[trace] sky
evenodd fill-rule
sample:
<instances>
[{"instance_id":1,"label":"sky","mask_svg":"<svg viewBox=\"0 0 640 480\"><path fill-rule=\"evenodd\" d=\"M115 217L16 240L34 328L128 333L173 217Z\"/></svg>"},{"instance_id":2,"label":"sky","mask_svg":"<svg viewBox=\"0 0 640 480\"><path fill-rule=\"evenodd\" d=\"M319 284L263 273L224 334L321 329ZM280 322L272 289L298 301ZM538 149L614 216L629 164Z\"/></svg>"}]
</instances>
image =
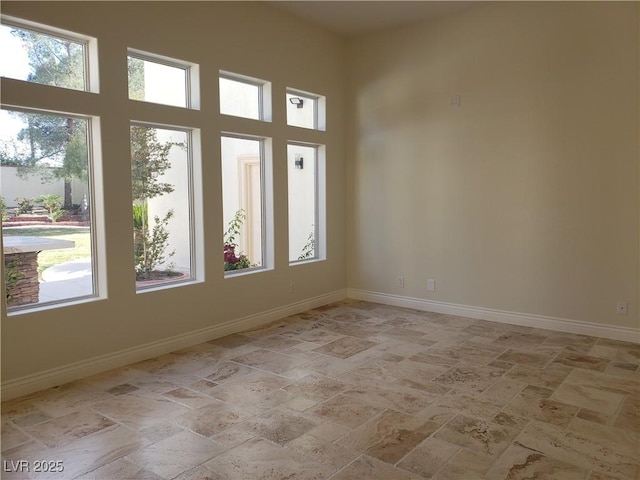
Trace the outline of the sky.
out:
<instances>
[{"instance_id":1,"label":"sky","mask_svg":"<svg viewBox=\"0 0 640 480\"><path fill-rule=\"evenodd\" d=\"M25 80L30 70L27 54L19 39L14 36L10 33L12 28L2 25L0 28L0 76L2 76Z\"/></svg>"},{"instance_id":2,"label":"sky","mask_svg":"<svg viewBox=\"0 0 640 480\"><path fill-rule=\"evenodd\" d=\"M0 76L21 79L26 79L31 69L29 65L27 53L23 47L19 39L11 34L11 28L4 26L0 26ZM4 111L0 113L0 141L4 141L14 139L19 131L22 127L22 122L12 117Z\"/></svg>"}]
</instances>

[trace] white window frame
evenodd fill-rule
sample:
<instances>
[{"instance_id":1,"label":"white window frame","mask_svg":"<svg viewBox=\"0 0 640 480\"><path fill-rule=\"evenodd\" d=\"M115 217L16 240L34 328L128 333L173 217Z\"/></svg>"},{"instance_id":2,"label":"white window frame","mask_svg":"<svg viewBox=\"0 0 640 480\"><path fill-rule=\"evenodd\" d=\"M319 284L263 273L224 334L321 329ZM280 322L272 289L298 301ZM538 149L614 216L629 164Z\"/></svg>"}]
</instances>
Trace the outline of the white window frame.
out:
<instances>
[{"instance_id":1,"label":"white window frame","mask_svg":"<svg viewBox=\"0 0 640 480\"><path fill-rule=\"evenodd\" d=\"M246 118L250 120L254 120L266 122L272 122L272 93L271 82L260 79L223 70L219 70L219 78L223 78L229 80L253 86L258 87L258 92L259 112L258 119L227 114L220 112L221 115L226 115L241 118ZM220 91L218 91L219 95L219 102L221 105Z\"/></svg>"},{"instance_id":2,"label":"white window frame","mask_svg":"<svg viewBox=\"0 0 640 480\"><path fill-rule=\"evenodd\" d=\"M325 145L291 140L287 142L287 147L290 145L313 148L315 150L314 175L314 190L315 203L314 226L314 256L308 259L294 260L289 259L289 265L292 266L326 260L326 180L325 171L326 149ZM287 201L292 201L289 197Z\"/></svg>"},{"instance_id":3,"label":"white window frame","mask_svg":"<svg viewBox=\"0 0 640 480\"><path fill-rule=\"evenodd\" d=\"M103 198L101 142L100 137L100 121L99 117L74 113L47 110L4 104L1 109L15 111L30 114L39 114L78 119L87 121L87 178L89 189L89 204L91 209L90 222L91 250L92 285L93 293L88 295L37 303L12 306L7 306L7 316L40 311L65 306L73 305L106 298L107 294L107 287L106 269L102 267L106 264L106 250L104 206ZM2 258L4 263L4 252ZM4 279L0 283L4 284Z\"/></svg>"},{"instance_id":4,"label":"white window frame","mask_svg":"<svg viewBox=\"0 0 640 480\"><path fill-rule=\"evenodd\" d=\"M185 94L186 106L182 106L168 105L163 103L144 100L138 100L127 97L132 101L136 101L176 108L184 108L194 110L200 110L199 69L199 65L195 63L185 61L133 48L127 48L127 63L130 56L140 60L180 69L185 71ZM129 86L127 78L127 92Z\"/></svg>"},{"instance_id":5,"label":"white window frame","mask_svg":"<svg viewBox=\"0 0 640 480\"><path fill-rule=\"evenodd\" d=\"M98 43L96 38L80 34L66 30L10 16L2 15L0 18L0 24L17 29L26 30L83 45L84 49L84 89L79 90L66 87L61 87L51 86L54 88L65 88L71 90L99 93L100 88L99 84L98 57ZM38 82L32 82L28 80L18 80L23 81L30 83L39 84Z\"/></svg>"},{"instance_id":6,"label":"white window frame","mask_svg":"<svg viewBox=\"0 0 640 480\"><path fill-rule=\"evenodd\" d=\"M177 287L188 284L204 281L204 268L203 264L204 252L204 237L202 223L203 213L202 190L201 186L194 178L202 178L202 167L200 147L201 134L199 129L188 127L163 124L155 122L147 122L130 120L130 126L136 126L183 132L187 134L188 147L187 152L187 190L189 210L188 214L189 218L190 270L189 278L185 279L164 282L152 285L136 286L137 294Z\"/></svg>"},{"instance_id":7,"label":"white window frame","mask_svg":"<svg viewBox=\"0 0 640 480\"><path fill-rule=\"evenodd\" d=\"M229 278L246 275L273 269L274 263L274 233L273 183L272 140L267 137L222 131L220 137L222 146L222 137L233 138L244 140L251 140L260 142L261 210L261 220L262 236L261 241L262 257L261 261L262 265L238 270L224 271L224 278ZM224 209L224 185L222 191L222 203ZM223 233L226 229L226 225L223 225Z\"/></svg>"},{"instance_id":8,"label":"white window frame","mask_svg":"<svg viewBox=\"0 0 640 480\"><path fill-rule=\"evenodd\" d=\"M307 127L290 124L288 118L286 119L288 127L302 128L321 131L326 131L326 97L321 95L293 88L287 87L286 91L285 100L288 101L286 95L291 95L303 98L314 102L315 108L315 112L313 120L313 127Z\"/></svg>"}]
</instances>

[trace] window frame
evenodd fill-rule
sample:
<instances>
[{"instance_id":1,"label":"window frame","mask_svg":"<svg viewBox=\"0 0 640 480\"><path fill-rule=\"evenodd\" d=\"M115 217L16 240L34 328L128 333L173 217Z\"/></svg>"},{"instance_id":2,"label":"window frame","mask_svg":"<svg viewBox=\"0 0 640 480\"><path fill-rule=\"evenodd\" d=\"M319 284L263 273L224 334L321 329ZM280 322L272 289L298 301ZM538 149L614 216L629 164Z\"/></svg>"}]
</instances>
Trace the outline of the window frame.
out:
<instances>
[{"instance_id":1,"label":"window frame","mask_svg":"<svg viewBox=\"0 0 640 480\"><path fill-rule=\"evenodd\" d=\"M288 113L287 115L286 122L287 127L301 128L309 130L322 131L326 131L326 97L322 95L294 88L288 87L287 86L285 96L285 102L289 102L288 95L296 96L313 101L315 106L315 109L313 117L313 126L311 127L297 125L289 123Z\"/></svg>"},{"instance_id":2,"label":"window frame","mask_svg":"<svg viewBox=\"0 0 640 480\"><path fill-rule=\"evenodd\" d=\"M185 71L185 105L183 106L144 100L140 100L131 98L129 92L129 82L127 77L127 96L129 100L149 104L160 105L166 107L180 108L191 110L200 110L199 85L199 65L194 63L129 47L127 50L127 65L128 67L129 57L144 61L161 65L173 68L177 68Z\"/></svg>"},{"instance_id":3,"label":"window frame","mask_svg":"<svg viewBox=\"0 0 640 480\"><path fill-rule=\"evenodd\" d=\"M287 150L290 145L310 148L314 148L314 200L315 204L314 219L314 256L307 259L299 259L291 260L289 257L289 266L294 266L319 261L326 260L326 232L325 228L326 216L326 202L325 171L325 152L326 146L321 144L292 140L286 142ZM288 235L290 240L290 220L288 217ZM289 179L287 176L287 191L289 187ZM287 193L288 203L292 200Z\"/></svg>"},{"instance_id":4,"label":"window frame","mask_svg":"<svg viewBox=\"0 0 640 480\"><path fill-rule=\"evenodd\" d=\"M195 142L199 137L199 129L188 127L164 124L156 122L129 120L129 129L134 126L181 132L186 134L188 143L186 164L187 172L187 184L189 228L189 259L190 265L188 278L164 281L159 284L136 286L136 294L176 287L181 285L190 284L201 280L201 268L198 264L201 253L199 246L202 242L197 221L200 216L195 195L201 193L195 182L196 173L195 169L200 166L198 161L199 157ZM131 136L128 142L131 146Z\"/></svg>"},{"instance_id":5,"label":"window frame","mask_svg":"<svg viewBox=\"0 0 640 480\"><path fill-rule=\"evenodd\" d=\"M6 305L7 316L38 311L79 304L106 298L106 268L102 268L106 263L105 234L104 227L103 189L102 182L97 181L102 178L102 166L100 130L100 118L96 116L74 113L55 111L50 111L45 109L3 104L0 109L30 114L48 115L87 121L87 172L88 198L91 211L89 222L90 234L92 285L92 294L85 295L49 301L12 306ZM5 286L4 278L0 283ZM5 253L2 252L3 264Z\"/></svg>"},{"instance_id":6,"label":"window frame","mask_svg":"<svg viewBox=\"0 0 640 480\"><path fill-rule=\"evenodd\" d=\"M272 141L269 137L234 132L222 131L220 135L221 161L220 167L222 172L222 162L224 159L222 153L222 138L259 141L260 169L260 186L261 190L260 194L261 227L262 231L261 240L261 265L237 270L224 271L224 278L230 278L264 271L273 269L273 193L271 185L273 185L272 170L271 145ZM222 198L223 235L226 230L226 226L224 223L224 183L221 190Z\"/></svg>"},{"instance_id":7,"label":"window frame","mask_svg":"<svg viewBox=\"0 0 640 480\"><path fill-rule=\"evenodd\" d=\"M34 84L43 85L55 88L64 88L68 90L93 93L100 93L99 82L98 42L96 38L67 30L7 15L0 15L0 24L9 27L28 31L64 40L73 43L79 44L83 46L83 71L84 89L78 89L49 85L22 79L16 79L12 77L1 77Z\"/></svg>"},{"instance_id":8,"label":"window frame","mask_svg":"<svg viewBox=\"0 0 640 480\"><path fill-rule=\"evenodd\" d=\"M218 94L220 110L218 114L226 116L264 122L272 122L272 105L271 82L253 77L248 76L224 70L219 70L218 79ZM258 87L258 108L259 112L258 119L225 113L221 111L222 105L220 88L219 87L219 81L221 78L253 86Z\"/></svg>"}]
</instances>

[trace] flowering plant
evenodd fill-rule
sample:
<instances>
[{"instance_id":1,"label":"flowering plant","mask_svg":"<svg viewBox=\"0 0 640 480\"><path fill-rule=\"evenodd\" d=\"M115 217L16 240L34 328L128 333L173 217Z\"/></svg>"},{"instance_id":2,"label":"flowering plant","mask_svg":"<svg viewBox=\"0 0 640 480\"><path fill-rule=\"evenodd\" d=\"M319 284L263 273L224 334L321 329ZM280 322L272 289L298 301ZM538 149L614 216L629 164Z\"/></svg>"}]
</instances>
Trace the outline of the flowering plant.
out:
<instances>
[{"instance_id":1,"label":"flowering plant","mask_svg":"<svg viewBox=\"0 0 640 480\"><path fill-rule=\"evenodd\" d=\"M237 255L236 256L235 249L238 245L225 243L224 246L224 270L226 271L237 270L251 267L251 263L247 256L243 254Z\"/></svg>"},{"instance_id":2,"label":"flowering plant","mask_svg":"<svg viewBox=\"0 0 640 480\"><path fill-rule=\"evenodd\" d=\"M244 253L236 254L236 249L238 246L235 239L240 236L240 229L246 217L246 213L241 209L236 212L233 218L229 223L228 229L225 233L224 238L223 256L224 260L224 270L227 271L238 270L251 267L252 265L248 257Z\"/></svg>"}]
</instances>

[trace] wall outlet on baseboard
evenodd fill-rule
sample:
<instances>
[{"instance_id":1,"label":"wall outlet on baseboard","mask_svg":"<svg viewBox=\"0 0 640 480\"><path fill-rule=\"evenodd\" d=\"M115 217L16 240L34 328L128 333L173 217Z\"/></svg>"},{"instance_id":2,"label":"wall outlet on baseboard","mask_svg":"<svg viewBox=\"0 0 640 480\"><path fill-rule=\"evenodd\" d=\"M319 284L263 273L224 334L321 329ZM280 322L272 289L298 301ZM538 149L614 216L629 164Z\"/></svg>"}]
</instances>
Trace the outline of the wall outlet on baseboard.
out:
<instances>
[{"instance_id":1,"label":"wall outlet on baseboard","mask_svg":"<svg viewBox=\"0 0 640 480\"><path fill-rule=\"evenodd\" d=\"M435 291L435 280L433 279L428 279L427 282L427 290L430 291Z\"/></svg>"},{"instance_id":2,"label":"wall outlet on baseboard","mask_svg":"<svg viewBox=\"0 0 640 480\"><path fill-rule=\"evenodd\" d=\"M404 287L404 276L398 276L397 279L398 286L402 288Z\"/></svg>"},{"instance_id":3,"label":"wall outlet on baseboard","mask_svg":"<svg viewBox=\"0 0 640 480\"><path fill-rule=\"evenodd\" d=\"M617 303L616 312L617 314L626 315L628 312L628 303L624 301L618 301Z\"/></svg>"}]
</instances>

